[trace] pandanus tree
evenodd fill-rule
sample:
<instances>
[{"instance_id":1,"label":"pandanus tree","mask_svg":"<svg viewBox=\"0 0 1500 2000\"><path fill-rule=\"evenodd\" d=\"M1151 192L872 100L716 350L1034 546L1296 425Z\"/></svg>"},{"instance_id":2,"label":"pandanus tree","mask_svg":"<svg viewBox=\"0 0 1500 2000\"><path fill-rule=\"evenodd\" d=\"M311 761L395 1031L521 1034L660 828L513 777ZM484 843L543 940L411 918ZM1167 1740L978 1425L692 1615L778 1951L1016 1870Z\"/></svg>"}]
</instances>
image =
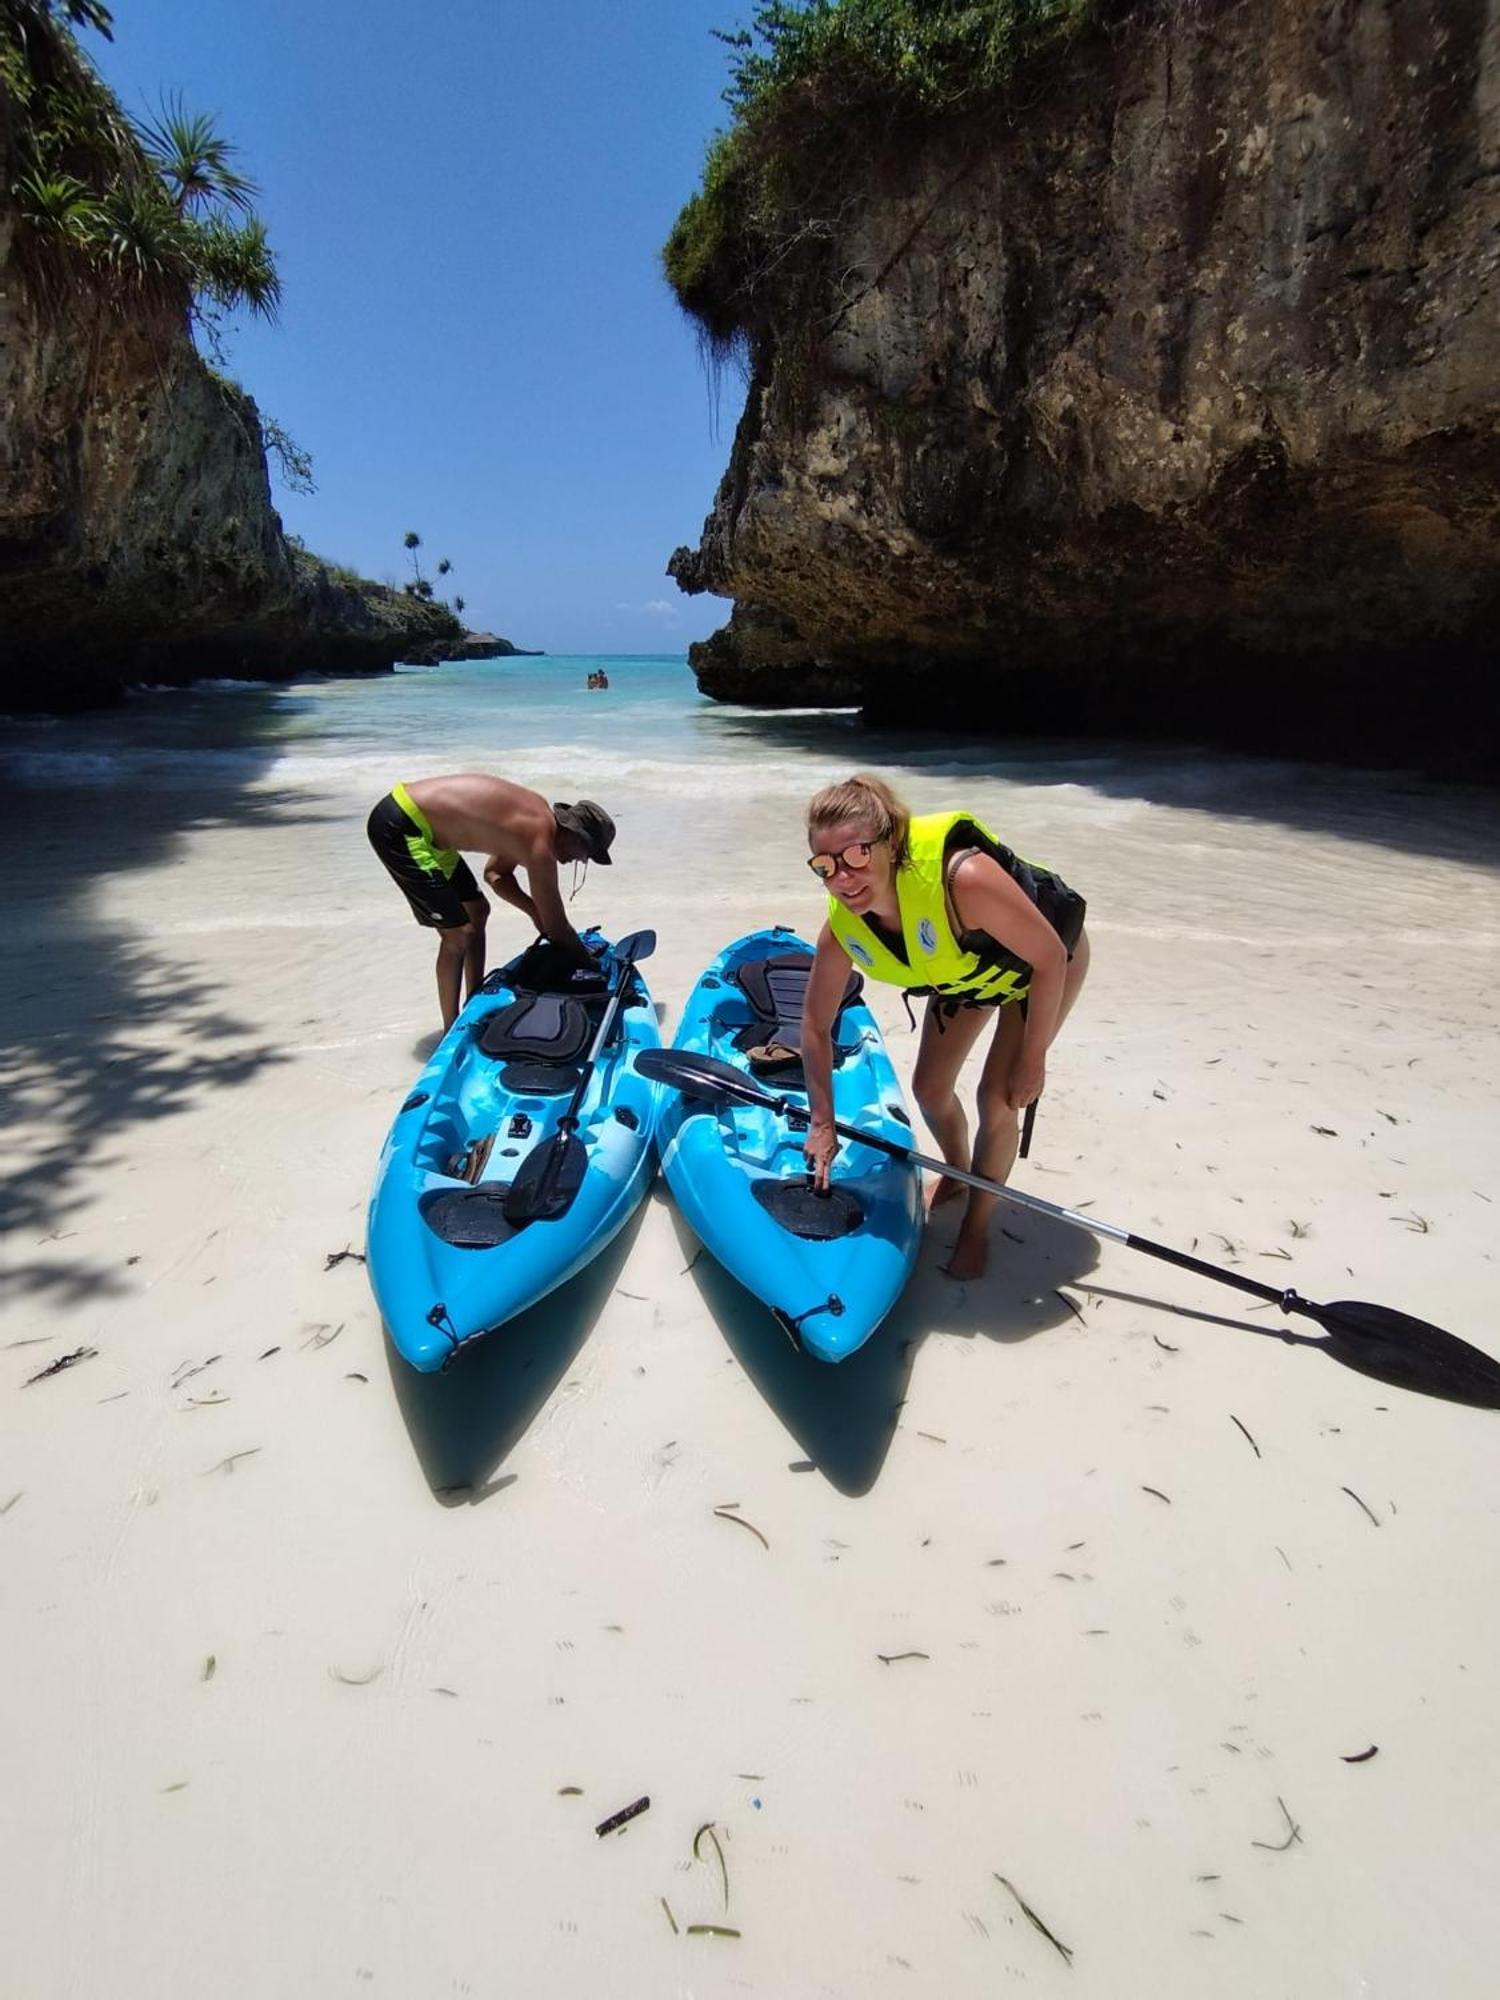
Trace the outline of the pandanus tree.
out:
<instances>
[{"instance_id":1,"label":"pandanus tree","mask_svg":"<svg viewBox=\"0 0 1500 2000\"><path fill-rule=\"evenodd\" d=\"M231 164L238 150L218 132L207 114L187 112L180 95L165 96L157 119L137 125L137 135L148 158L156 168L179 216L225 209L248 215L253 212L253 200L260 189Z\"/></svg>"},{"instance_id":2,"label":"pandanus tree","mask_svg":"<svg viewBox=\"0 0 1500 2000\"><path fill-rule=\"evenodd\" d=\"M264 224L252 213L256 185L235 167L236 150L207 116L188 112L178 96L166 97L155 120L129 120L69 31L74 26L110 35L110 11L95 0L0 0L0 70L20 111L14 130L19 170L13 183L23 224L21 250L44 295L64 308L90 289L108 305L131 298L175 308L186 294L195 323L217 356L221 316L239 307L274 320L282 289Z\"/></svg>"}]
</instances>

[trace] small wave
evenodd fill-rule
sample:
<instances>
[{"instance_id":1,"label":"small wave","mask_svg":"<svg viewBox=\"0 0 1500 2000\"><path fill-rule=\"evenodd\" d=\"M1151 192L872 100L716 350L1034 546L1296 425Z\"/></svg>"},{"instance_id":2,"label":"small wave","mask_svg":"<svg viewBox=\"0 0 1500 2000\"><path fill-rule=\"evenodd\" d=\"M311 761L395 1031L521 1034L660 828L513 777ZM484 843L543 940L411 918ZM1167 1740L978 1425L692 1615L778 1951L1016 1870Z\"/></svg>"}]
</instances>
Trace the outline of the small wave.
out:
<instances>
[{"instance_id":1,"label":"small wave","mask_svg":"<svg viewBox=\"0 0 1500 2000\"><path fill-rule=\"evenodd\" d=\"M179 750L132 748L109 749L25 749L0 752L0 771L16 782L75 786L85 788L137 783L144 779L169 777L176 781L219 776L242 781L255 775L264 761L263 751L244 749L207 749Z\"/></svg>"},{"instance_id":2,"label":"small wave","mask_svg":"<svg viewBox=\"0 0 1500 2000\"><path fill-rule=\"evenodd\" d=\"M5 752L0 757L0 768L9 777L20 782L75 784L81 786L109 785L123 782L133 774L129 758L116 753L75 750L22 750Z\"/></svg>"},{"instance_id":3,"label":"small wave","mask_svg":"<svg viewBox=\"0 0 1500 2000\"><path fill-rule=\"evenodd\" d=\"M266 771L266 782L318 786L360 778L386 789L399 778L417 778L442 769L488 770L563 797L581 791L605 797L631 788L694 798L716 798L739 788L753 771L756 789L806 789L822 772L818 758L771 760L739 753L714 756L697 753L674 759L622 751L605 752L571 743L521 748L468 743L459 751L432 744L419 760L395 749L326 755L293 750L275 757Z\"/></svg>"}]
</instances>

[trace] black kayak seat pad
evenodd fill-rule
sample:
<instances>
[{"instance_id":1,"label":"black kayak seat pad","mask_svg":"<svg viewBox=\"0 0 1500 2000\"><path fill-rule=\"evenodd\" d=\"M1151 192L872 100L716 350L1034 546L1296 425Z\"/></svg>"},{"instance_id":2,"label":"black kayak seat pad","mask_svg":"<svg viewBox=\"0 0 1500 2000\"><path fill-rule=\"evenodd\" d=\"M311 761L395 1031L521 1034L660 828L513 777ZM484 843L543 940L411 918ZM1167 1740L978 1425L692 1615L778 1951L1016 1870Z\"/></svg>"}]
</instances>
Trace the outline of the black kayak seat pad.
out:
<instances>
[{"instance_id":1,"label":"black kayak seat pad","mask_svg":"<svg viewBox=\"0 0 1500 2000\"><path fill-rule=\"evenodd\" d=\"M577 1061L590 1048L596 1025L586 1004L575 996L552 994L526 994L488 1016L479 1033L478 1044L483 1054L500 1061L523 1059L533 1062L569 1064Z\"/></svg>"}]
</instances>

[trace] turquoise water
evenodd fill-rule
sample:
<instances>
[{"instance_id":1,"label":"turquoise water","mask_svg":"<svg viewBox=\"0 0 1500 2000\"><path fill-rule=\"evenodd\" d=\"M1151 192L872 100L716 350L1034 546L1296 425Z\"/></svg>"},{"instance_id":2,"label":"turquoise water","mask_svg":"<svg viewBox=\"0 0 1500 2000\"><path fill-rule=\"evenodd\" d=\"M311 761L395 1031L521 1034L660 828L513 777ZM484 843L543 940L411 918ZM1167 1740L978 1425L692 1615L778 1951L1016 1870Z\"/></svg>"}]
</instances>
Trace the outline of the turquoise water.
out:
<instances>
[{"instance_id":1,"label":"turquoise water","mask_svg":"<svg viewBox=\"0 0 1500 2000\"><path fill-rule=\"evenodd\" d=\"M457 663L368 677L314 679L285 685L232 681L204 682L185 689L139 689L120 707L90 715L9 718L0 745L0 767L13 779L84 784L254 775L267 770L286 780L338 785L341 776L381 791L396 778L447 769L495 769L526 782L576 769L597 790L624 776L678 785L692 771L711 789L714 767L730 761L739 769L759 735L752 712L719 706L699 694L683 654L613 656L592 654ZM806 711L785 716L796 754L799 726L833 743L850 733L852 713ZM611 679L608 691L590 691L586 677L602 665Z\"/></svg>"},{"instance_id":2,"label":"turquoise water","mask_svg":"<svg viewBox=\"0 0 1500 2000\"><path fill-rule=\"evenodd\" d=\"M261 780L376 797L397 779L459 769L493 770L527 784L609 799L632 787L685 800L712 800L753 770L758 791L801 790L861 764L911 773L998 775L1010 770L1036 777L1039 751L1053 781L1097 775L1113 761L1107 746L1003 746L992 740L863 731L853 710L792 709L768 712L715 703L700 695L683 654L587 655L456 663L367 677L316 679L286 685L218 680L183 689L141 689L115 710L60 718L10 718L0 739L0 772L13 781L76 786ZM601 665L610 674L609 690L589 691L586 677Z\"/></svg>"},{"instance_id":3,"label":"turquoise water","mask_svg":"<svg viewBox=\"0 0 1500 2000\"><path fill-rule=\"evenodd\" d=\"M13 793L11 901L21 880L34 883L39 923L52 924L58 883L30 866L39 830L82 867L109 876L108 911L157 924L176 891L143 873L138 909L120 878L133 865L186 855L171 837L201 831L227 901L212 922L311 923L384 905L389 892L362 839L365 814L396 780L462 770L494 771L554 799L598 798L622 828L611 908L636 895L642 922L669 896L715 946L753 921L812 916L801 811L818 786L862 767L886 773L917 812L963 805L1089 896L1093 931L1127 922L1144 937L1217 936L1236 946L1299 935L1302 907L1325 907L1325 924L1345 935L1363 883L1380 907L1361 924L1420 928L1428 922L1426 878L1408 884L1401 855L1419 853L1492 869L1497 851L1494 799L1409 778L1237 758L1199 749L1097 741L1034 741L863 730L853 710L751 711L702 698L682 655L593 655L462 663L282 686L229 682L138 694L113 710L81 716L0 720L0 776ZM186 871L178 924L205 922L200 879ZM1330 856L1338 894L1325 899L1320 869ZM591 693L586 676L603 664L612 686ZM282 823L297 829L292 844L261 837ZM1489 936L1492 896L1472 921ZM1452 892L1478 907L1472 882Z\"/></svg>"}]
</instances>

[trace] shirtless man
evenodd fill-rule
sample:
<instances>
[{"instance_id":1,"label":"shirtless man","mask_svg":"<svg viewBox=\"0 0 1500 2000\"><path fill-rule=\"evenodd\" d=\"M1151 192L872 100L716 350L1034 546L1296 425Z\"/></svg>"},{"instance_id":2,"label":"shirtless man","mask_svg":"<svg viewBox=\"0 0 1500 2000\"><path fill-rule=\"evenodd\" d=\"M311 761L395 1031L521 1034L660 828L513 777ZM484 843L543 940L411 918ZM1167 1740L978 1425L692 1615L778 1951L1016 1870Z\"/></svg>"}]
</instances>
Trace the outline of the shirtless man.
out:
<instances>
[{"instance_id":1,"label":"shirtless man","mask_svg":"<svg viewBox=\"0 0 1500 2000\"><path fill-rule=\"evenodd\" d=\"M537 793L495 776L475 773L432 778L396 786L372 811L366 828L372 847L407 898L418 924L438 930L437 985L445 1033L459 1012L461 982L466 1000L480 988L485 972L485 932L488 904L461 851L486 853L485 879L498 898L522 912L543 935L588 965L594 961L566 915L558 880L558 864L593 861L609 866L615 823L599 804L586 800L551 806ZM525 870L527 888L517 883L517 869Z\"/></svg>"}]
</instances>

